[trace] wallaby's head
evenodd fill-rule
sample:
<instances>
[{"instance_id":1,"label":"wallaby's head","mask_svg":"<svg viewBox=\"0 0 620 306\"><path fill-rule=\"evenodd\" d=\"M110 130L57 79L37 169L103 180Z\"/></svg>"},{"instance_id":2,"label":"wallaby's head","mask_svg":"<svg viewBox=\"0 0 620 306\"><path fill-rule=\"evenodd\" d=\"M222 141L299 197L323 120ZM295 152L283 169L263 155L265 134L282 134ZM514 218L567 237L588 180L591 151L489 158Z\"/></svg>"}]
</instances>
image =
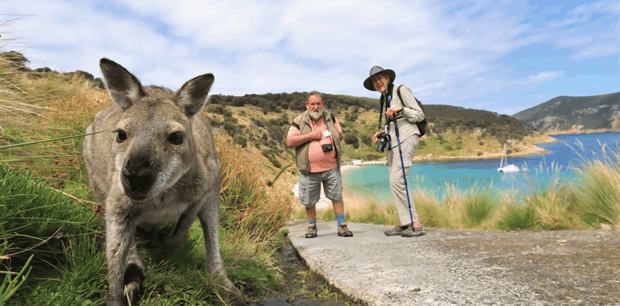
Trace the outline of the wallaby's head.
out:
<instances>
[{"instance_id":1,"label":"wallaby's head","mask_svg":"<svg viewBox=\"0 0 620 306\"><path fill-rule=\"evenodd\" d=\"M172 186L189 170L196 165L196 151L190 123L193 116L201 111L206 103L208 93L215 78L211 73L198 76L186 82L176 93L164 88L152 86L143 87L136 77L120 65L104 57L100 62L101 71L109 94L123 111L114 132L116 136L111 149L114 155L116 174L126 194L132 201L142 202Z\"/></svg>"}]
</instances>

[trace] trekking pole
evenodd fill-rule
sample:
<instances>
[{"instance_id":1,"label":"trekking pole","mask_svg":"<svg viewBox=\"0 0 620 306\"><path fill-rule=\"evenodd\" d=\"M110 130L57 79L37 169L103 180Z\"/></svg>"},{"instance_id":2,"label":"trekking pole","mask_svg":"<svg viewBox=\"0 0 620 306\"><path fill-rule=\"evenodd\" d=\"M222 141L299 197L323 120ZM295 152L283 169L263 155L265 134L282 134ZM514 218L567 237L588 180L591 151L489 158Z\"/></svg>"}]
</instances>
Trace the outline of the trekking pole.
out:
<instances>
[{"instance_id":1,"label":"trekking pole","mask_svg":"<svg viewBox=\"0 0 620 306\"><path fill-rule=\"evenodd\" d=\"M411 221L412 221L412 227L414 222L413 220L411 208L411 202L408 187L408 183L404 165L404 163L402 151L401 144L399 136L399 131L398 126L396 120L396 118L393 119L395 129L400 157L401 163L401 167L403 172L403 176L405 185L406 192Z\"/></svg>"}]
</instances>

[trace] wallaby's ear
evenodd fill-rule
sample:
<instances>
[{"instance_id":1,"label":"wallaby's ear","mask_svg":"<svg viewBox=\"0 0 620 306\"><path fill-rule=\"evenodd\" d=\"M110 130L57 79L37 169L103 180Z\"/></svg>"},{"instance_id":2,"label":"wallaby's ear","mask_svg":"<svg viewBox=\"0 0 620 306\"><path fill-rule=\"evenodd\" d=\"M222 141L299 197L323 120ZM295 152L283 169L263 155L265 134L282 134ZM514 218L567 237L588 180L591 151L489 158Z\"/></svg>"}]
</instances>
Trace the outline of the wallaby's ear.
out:
<instances>
[{"instance_id":1,"label":"wallaby's ear","mask_svg":"<svg viewBox=\"0 0 620 306\"><path fill-rule=\"evenodd\" d=\"M205 105L207 101L207 96L214 81L214 75L210 73L198 76L188 81L176 92L174 101L188 117L198 113Z\"/></svg>"},{"instance_id":2,"label":"wallaby's ear","mask_svg":"<svg viewBox=\"0 0 620 306\"><path fill-rule=\"evenodd\" d=\"M110 96L121 108L126 109L138 100L145 95L144 91L140 82L136 77L123 67L115 62L106 58L102 58L100 62L100 66L105 84Z\"/></svg>"}]
</instances>

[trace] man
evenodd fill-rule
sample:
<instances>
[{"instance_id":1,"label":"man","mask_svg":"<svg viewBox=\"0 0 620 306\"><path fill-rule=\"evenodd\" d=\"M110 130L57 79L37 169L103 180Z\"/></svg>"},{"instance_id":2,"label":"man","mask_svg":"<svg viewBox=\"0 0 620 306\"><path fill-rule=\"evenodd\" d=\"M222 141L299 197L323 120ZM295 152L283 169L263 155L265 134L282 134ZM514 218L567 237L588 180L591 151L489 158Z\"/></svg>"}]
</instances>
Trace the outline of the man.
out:
<instances>
[{"instance_id":1,"label":"man","mask_svg":"<svg viewBox=\"0 0 620 306\"><path fill-rule=\"evenodd\" d=\"M413 201L409 196L402 169L405 168L405 175L408 176L419 141L420 133L416 123L424 120L425 115L409 88L403 85L392 84L396 76L393 70L381 68L375 65L370 71L370 75L363 83L365 88L372 91L377 91L381 93L381 112L385 112L387 126L384 132L390 135L389 145L387 155L387 164L389 173L390 185L396 203L399 220L399 225L392 229L385 232L387 236L417 237L426 234L419 220ZM394 119L398 126L402 151L402 162L399 150L395 128ZM379 131L374 136L375 141L379 142ZM411 205L409 209L409 200Z\"/></svg>"},{"instance_id":2,"label":"man","mask_svg":"<svg viewBox=\"0 0 620 306\"><path fill-rule=\"evenodd\" d=\"M295 149L297 167L299 171L299 202L306 207L306 211L309 222L305 238L313 238L317 236L316 215L316 204L320 197L321 184L323 184L326 197L331 200L338 224L338 236L349 237L354 236L344 221L344 206L342 194L342 185L340 169L342 151L340 142L344 139L341 127L335 117L325 110L323 101L320 93L313 91L308 94L308 100L305 104L308 110L295 118L289 130L287 137L287 146Z\"/></svg>"}]
</instances>

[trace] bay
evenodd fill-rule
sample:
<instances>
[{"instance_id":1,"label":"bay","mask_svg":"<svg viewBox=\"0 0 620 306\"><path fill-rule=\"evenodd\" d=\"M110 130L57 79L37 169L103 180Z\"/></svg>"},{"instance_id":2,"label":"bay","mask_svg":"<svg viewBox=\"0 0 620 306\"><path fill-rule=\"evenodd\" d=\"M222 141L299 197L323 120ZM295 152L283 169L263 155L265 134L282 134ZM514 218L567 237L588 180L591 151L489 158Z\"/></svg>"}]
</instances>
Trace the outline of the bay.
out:
<instances>
[{"instance_id":1,"label":"bay","mask_svg":"<svg viewBox=\"0 0 620 306\"><path fill-rule=\"evenodd\" d=\"M522 171L515 173L501 173L497 171L501 159L473 160L469 161L413 163L408 179L411 193L421 189L429 196L442 200L453 189L459 192L466 193L475 188L479 190L487 190L492 194L529 192L530 189L543 190L550 184L557 182L568 184L578 182L578 175L574 168L579 168L584 160L595 158L604 158L605 154L609 155L619 154L620 133L597 133L587 134L551 135L561 142L536 145L549 151L549 153L522 157L509 158L509 163L518 165ZM389 183L387 166L364 166L345 171L342 176L344 192L364 197L376 197L379 203L384 203L392 199Z\"/></svg>"}]
</instances>

